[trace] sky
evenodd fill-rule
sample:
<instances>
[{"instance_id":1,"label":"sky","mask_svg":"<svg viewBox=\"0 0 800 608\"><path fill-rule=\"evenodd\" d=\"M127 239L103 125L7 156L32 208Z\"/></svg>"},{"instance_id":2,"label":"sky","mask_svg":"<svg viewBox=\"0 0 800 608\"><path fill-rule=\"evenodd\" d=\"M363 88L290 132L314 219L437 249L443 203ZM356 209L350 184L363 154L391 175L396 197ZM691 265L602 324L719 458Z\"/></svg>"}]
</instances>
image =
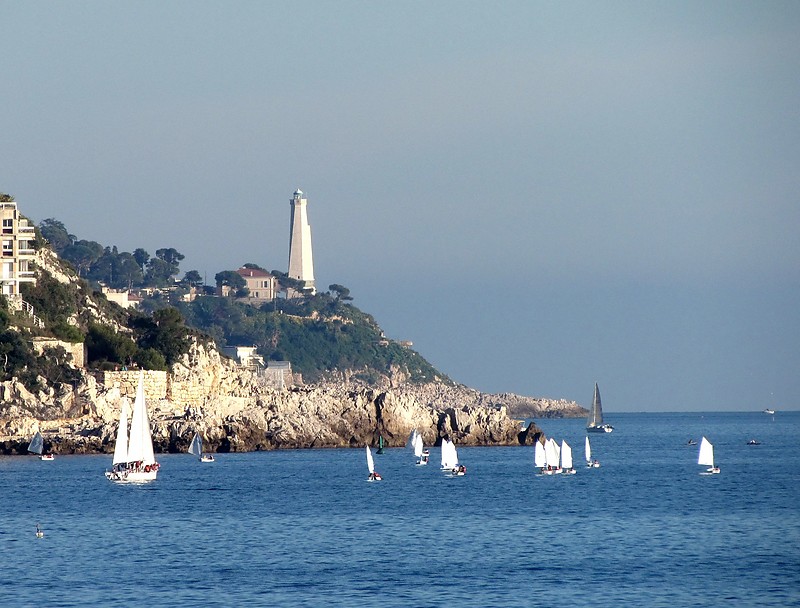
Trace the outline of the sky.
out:
<instances>
[{"instance_id":1,"label":"sky","mask_svg":"<svg viewBox=\"0 0 800 608\"><path fill-rule=\"evenodd\" d=\"M0 0L4 44L0 59L0 192L11 193L31 220L59 219L73 235L127 251L173 247L185 255L181 271L198 270L212 284L215 273L250 262L285 271L288 265L289 199L297 187L307 194L317 285L344 284L391 338L414 341L414 348L452 379L483 391L572 399L587 407L598 382L606 412L800 409L800 4L796 2L595 2L355 1L323 2L15 2Z\"/></svg>"}]
</instances>

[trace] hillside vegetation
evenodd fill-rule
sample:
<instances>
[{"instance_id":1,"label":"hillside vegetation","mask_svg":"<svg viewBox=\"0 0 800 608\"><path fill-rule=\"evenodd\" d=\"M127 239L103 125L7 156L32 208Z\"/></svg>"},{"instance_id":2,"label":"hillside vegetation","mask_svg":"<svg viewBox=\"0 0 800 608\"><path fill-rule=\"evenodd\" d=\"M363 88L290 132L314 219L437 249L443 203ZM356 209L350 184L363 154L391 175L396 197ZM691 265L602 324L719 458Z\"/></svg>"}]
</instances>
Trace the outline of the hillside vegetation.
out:
<instances>
[{"instance_id":1,"label":"hillside vegetation","mask_svg":"<svg viewBox=\"0 0 800 608\"><path fill-rule=\"evenodd\" d=\"M0 381L18 377L29 389L41 389L41 383L76 382L80 372L70 366L65 350L50 346L41 358L33 348L32 337L51 337L67 342L87 344L87 367L109 369L131 366L165 371L188 350L192 335L202 341L214 340L219 348L228 345L255 346L265 360L288 360L306 382L347 377L373 386L390 380L415 382L450 381L415 351L387 339L373 318L350 303L349 289L333 284L330 291L312 295L307 292L291 299L281 298L257 308L231 297L207 295L214 289L196 283L200 274L191 270L181 282L176 280L182 255L172 248L159 249L153 259L141 248L131 254L91 241L79 240L55 219L45 220L34 245L37 250L37 283L21 285L21 295L43 322L42 328L23 312L17 312L0 296ZM114 284L121 287L166 285L142 302L140 311L123 309L107 300L100 287L105 271L117 278ZM189 288L196 288L201 295L191 302L182 301ZM282 273L276 273L285 289L297 286ZM224 271L217 276L224 281Z\"/></svg>"}]
</instances>

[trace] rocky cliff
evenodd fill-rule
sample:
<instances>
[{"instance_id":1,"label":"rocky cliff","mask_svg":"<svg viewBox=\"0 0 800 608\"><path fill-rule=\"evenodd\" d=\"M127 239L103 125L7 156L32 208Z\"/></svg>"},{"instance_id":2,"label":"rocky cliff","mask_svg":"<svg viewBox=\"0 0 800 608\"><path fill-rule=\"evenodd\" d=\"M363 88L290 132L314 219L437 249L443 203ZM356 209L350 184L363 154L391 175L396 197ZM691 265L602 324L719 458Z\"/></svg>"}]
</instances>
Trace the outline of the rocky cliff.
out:
<instances>
[{"instance_id":1,"label":"rocky cliff","mask_svg":"<svg viewBox=\"0 0 800 608\"><path fill-rule=\"evenodd\" d=\"M196 343L169 372L145 372L146 393L156 452L183 452L196 429L204 436L206 450L219 452L318 447L350 447L376 443L381 435L389 446L403 446L412 428L418 428L427 446L440 443L442 437L450 437L459 445L509 445L531 442L541 431L535 424L522 430L520 421L511 416L502 395L485 395L467 388L433 384L419 386L407 385L381 390L336 383L278 389L268 386L262 379L221 357L217 351ZM0 453L25 453L29 438L39 429L45 437L45 449L60 453L93 453L113 451L122 399L133 394L139 372L121 371L95 375L85 374L77 387L63 385L33 394L15 380L0 384Z\"/></svg>"}]
</instances>

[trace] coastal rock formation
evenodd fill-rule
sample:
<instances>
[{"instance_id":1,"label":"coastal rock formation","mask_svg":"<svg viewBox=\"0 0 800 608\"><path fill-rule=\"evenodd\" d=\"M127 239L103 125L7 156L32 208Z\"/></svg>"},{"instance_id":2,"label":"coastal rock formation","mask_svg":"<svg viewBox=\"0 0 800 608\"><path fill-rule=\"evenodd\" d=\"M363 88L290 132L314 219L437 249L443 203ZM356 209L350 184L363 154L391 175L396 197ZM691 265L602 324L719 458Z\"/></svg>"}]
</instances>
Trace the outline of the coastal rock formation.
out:
<instances>
[{"instance_id":1,"label":"coastal rock formation","mask_svg":"<svg viewBox=\"0 0 800 608\"><path fill-rule=\"evenodd\" d=\"M280 389L269 386L263 379L220 356L216 350L197 343L170 372L143 372L155 448L159 452L184 452L195 430L203 434L206 450L219 452L321 447L350 447L377 444L380 436L389 447L403 447L412 429L418 428L426 445L438 445L445 436L460 445L515 445L532 442L542 430L533 424L523 430L518 419L509 414L508 404L517 404L516 396L486 395L470 389L436 383L379 389L334 383ZM101 453L113 451L122 399L133 399L139 371L85 373L78 387L62 386L31 393L15 380L0 384L0 453L24 453L31 436L39 429L45 437L45 449L61 453Z\"/></svg>"}]
</instances>

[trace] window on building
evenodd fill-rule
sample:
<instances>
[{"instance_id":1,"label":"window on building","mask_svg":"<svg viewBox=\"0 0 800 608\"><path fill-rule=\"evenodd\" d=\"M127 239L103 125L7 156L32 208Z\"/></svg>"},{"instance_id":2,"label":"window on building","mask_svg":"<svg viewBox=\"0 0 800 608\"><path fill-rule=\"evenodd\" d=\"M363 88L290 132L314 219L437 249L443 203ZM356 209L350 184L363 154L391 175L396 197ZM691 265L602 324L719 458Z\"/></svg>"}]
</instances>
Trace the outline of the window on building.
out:
<instances>
[{"instance_id":1,"label":"window on building","mask_svg":"<svg viewBox=\"0 0 800 608\"><path fill-rule=\"evenodd\" d=\"M12 234L13 232L13 220L9 218L5 218L2 223L3 229L3 233L6 234Z\"/></svg>"}]
</instances>

